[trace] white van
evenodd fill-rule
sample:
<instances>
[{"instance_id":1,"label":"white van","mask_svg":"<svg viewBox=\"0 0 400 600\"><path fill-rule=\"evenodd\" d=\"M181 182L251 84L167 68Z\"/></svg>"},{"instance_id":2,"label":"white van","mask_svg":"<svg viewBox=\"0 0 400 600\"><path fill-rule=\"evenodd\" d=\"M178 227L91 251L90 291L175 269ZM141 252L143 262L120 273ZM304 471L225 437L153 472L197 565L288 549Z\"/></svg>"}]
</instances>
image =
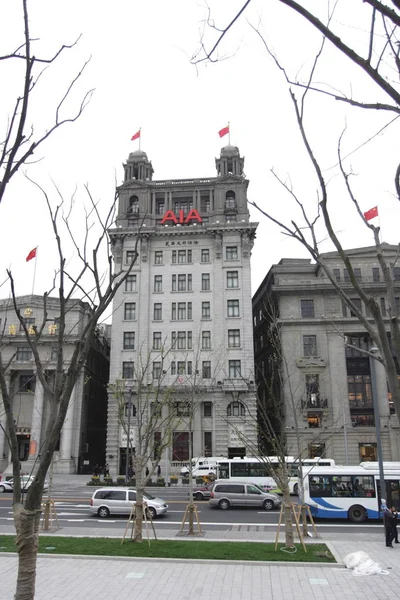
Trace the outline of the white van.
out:
<instances>
[{"instance_id":1,"label":"white van","mask_svg":"<svg viewBox=\"0 0 400 600\"><path fill-rule=\"evenodd\" d=\"M226 457L197 457L192 459L192 477L202 476L211 473L215 474L217 465L219 461L226 460ZM181 468L181 475L185 476L189 475L190 471L189 466L185 466Z\"/></svg>"}]
</instances>

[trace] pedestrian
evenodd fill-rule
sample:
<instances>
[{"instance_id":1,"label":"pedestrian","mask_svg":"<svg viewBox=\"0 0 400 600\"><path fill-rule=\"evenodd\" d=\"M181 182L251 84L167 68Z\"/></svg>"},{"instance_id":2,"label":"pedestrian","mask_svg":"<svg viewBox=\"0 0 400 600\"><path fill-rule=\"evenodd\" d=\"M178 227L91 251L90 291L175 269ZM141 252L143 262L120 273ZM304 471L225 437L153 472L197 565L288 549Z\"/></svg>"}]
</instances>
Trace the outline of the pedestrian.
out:
<instances>
[{"instance_id":1,"label":"pedestrian","mask_svg":"<svg viewBox=\"0 0 400 600\"><path fill-rule=\"evenodd\" d=\"M387 507L386 500L382 498L381 510L383 514L383 518L385 530L385 537L386 547L390 547L393 548L392 542L394 538L394 529L395 517L391 510Z\"/></svg>"},{"instance_id":2,"label":"pedestrian","mask_svg":"<svg viewBox=\"0 0 400 600\"><path fill-rule=\"evenodd\" d=\"M149 476L149 469L150 468L146 467L146 472L145 470L146 478L150 477Z\"/></svg>"},{"instance_id":3,"label":"pedestrian","mask_svg":"<svg viewBox=\"0 0 400 600\"><path fill-rule=\"evenodd\" d=\"M160 478L161 476L161 469L160 465L158 465L157 470L157 477Z\"/></svg>"},{"instance_id":4,"label":"pedestrian","mask_svg":"<svg viewBox=\"0 0 400 600\"><path fill-rule=\"evenodd\" d=\"M393 538L396 544L400 543L399 542L398 537L397 523L398 519L398 513L396 507L392 506L391 509L391 511L394 517L394 519L392 524L393 528Z\"/></svg>"},{"instance_id":5,"label":"pedestrian","mask_svg":"<svg viewBox=\"0 0 400 600\"><path fill-rule=\"evenodd\" d=\"M95 476L99 476L99 466L96 462L96 464L93 471L94 475Z\"/></svg>"},{"instance_id":6,"label":"pedestrian","mask_svg":"<svg viewBox=\"0 0 400 600\"><path fill-rule=\"evenodd\" d=\"M106 463L105 468L105 476L108 477L110 476L109 469L109 465L110 464Z\"/></svg>"}]
</instances>

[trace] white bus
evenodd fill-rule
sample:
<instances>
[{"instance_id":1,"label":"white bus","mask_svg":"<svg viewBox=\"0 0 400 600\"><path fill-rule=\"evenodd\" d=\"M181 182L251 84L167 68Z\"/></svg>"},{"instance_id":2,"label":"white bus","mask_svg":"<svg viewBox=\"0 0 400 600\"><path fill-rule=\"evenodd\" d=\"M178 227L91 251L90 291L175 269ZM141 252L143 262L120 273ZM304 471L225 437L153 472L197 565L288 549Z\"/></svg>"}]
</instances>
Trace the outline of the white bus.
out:
<instances>
[{"instance_id":1,"label":"white bus","mask_svg":"<svg viewBox=\"0 0 400 600\"><path fill-rule=\"evenodd\" d=\"M378 462L365 462L357 466L317 467L304 469L303 473L304 489L304 501L310 508L312 515L319 518L342 519L348 519L359 524L368 519L377 519L381 517L380 507L381 500ZM400 463L388 462L384 464L384 472L386 489L384 497L388 506L395 506L400 512Z\"/></svg>"},{"instance_id":2,"label":"white bus","mask_svg":"<svg viewBox=\"0 0 400 600\"><path fill-rule=\"evenodd\" d=\"M279 492L279 487L273 476L274 471L281 462L281 457L271 456L269 457L249 457L219 460L217 467L217 478L239 480L241 479L255 483L265 489L277 489ZM295 457L287 456L285 460L289 468L289 490L291 494L298 495L298 472L299 462ZM303 459L301 462L304 467L313 467L317 465L331 466L335 464L335 460L317 457L312 459Z\"/></svg>"}]
</instances>

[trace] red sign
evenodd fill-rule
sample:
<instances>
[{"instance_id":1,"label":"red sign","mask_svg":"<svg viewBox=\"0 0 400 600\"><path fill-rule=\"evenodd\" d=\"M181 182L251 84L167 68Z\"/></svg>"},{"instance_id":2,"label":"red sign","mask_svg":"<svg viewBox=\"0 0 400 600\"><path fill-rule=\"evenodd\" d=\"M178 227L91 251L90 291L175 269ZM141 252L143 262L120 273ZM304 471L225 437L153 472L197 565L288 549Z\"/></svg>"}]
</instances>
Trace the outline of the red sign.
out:
<instances>
[{"instance_id":1,"label":"red sign","mask_svg":"<svg viewBox=\"0 0 400 600\"><path fill-rule=\"evenodd\" d=\"M187 224L193 221L198 221L196 222L202 223L202 219L196 209L191 209L186 218L184 215L184 211L182 210L179 211L179 219L172 210L168 210L164 215L161 221L161 224L167 223L165 222L171 221L175 224Z\"/></svg>"}]
</instances>

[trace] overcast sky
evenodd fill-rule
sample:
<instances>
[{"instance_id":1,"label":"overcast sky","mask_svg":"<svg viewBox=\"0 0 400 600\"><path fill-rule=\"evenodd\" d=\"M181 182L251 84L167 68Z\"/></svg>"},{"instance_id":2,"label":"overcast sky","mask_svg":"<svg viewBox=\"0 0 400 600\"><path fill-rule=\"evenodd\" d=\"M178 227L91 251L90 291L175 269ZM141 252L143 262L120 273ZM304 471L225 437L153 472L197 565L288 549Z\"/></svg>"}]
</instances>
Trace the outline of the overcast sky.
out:
<instances>
[{"instance_id":1,"label":"overcast sky","mask_svg":"<svg viewBox=\"0 0 400 600\"><path fill-rule=\"evenodd\" d=\"M112 199L115 183L123 182L122 164L139 145L129 139L141 127L141 147L153 163L155 179L215 176L215 159L229 138L219 139L217 131L231 122L231 141L245 158L245 174L250 181L249 197L283 220L299 216L290 196L277 183L271 173L271 168L291 183L311 214L315 214L317 183L300 141L286 82L252 28L258 26L292 76L305 79L321 38L290 10L273 0L254 0L219 49L220 62L194 67L189 60L199 46L206 10L204 0L114 0L113 4L99 0L31 0L30 19L32 37L40 38L34 54L49 56L59 46L83 34L79 44L45 72L35 92L29 119L38 133L50 127L56 101L86 59L92 58L66 110L73 111L85 90L96 88L92 99L78 123L60 129L35 155L36 162L23 171L43 185L55 201L53 180L68 199L76 188L76 205L83 203L82 186L87 182L104 209ZM356 194L364 211L378 204L384 241L398 243L399 206L394 197L393 179L398 151L399 129L397 123L353 153L394 116L352 109L325 96L310 94L306 108L306 123L314 149L329 183L333 221L345 247L367 246L374 241L349 204L337 170L337 139L347 124L342 152L351 154L346 164L353 169ZM29 251L39 244L35 290L38 294L49 288L56 263L53 236L42 197L20 172L9 188L0 207L0 276L5 279L5 269L11 265L19 294L31 293L34 262L24 262ZM260 222L252 257L252 285L254 293L272 264L284 257L307 256L301 247L281 234L278 228L252 209L251 220ZM370 102L383 99L367 80L328 45L315 79ZM364 50L368 41L365 35L370 10L359 0L340 0L334 24L342 36ZM0 54L5 54L23 42L20 0L15 0L0 7ZM0 123L3 136L14 97L22 90L21 65L0 63L3 84L0 100ZM224 27L242 4L242 0L210 0L211 12L217 26ZM216 33L206 29L206 43L211 46ZM323 0L310 0L309 5L323 7ZM8 287L1 287L0 298L8 295ZM327 240L323 242L324 250L332 249ZM73 221L77 232L83 222ZM67 250L68 260L73 260L72 250Z\"/></svg>"}]
</instances>

